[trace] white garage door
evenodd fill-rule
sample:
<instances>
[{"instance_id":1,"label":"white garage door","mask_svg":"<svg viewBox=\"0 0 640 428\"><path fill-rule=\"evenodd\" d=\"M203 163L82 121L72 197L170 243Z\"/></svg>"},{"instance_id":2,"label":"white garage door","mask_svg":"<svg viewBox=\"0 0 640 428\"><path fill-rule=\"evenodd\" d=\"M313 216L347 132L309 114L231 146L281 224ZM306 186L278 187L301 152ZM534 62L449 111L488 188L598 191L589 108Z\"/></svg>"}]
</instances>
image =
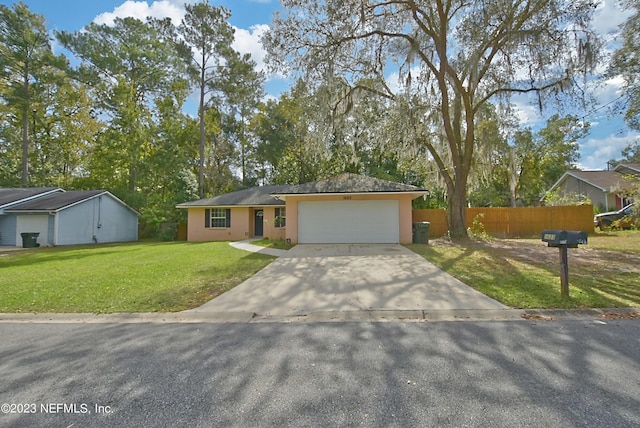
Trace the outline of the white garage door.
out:
<instances>
[{"instance_id":1,"label":"white garage door","mask_svg":"<svg viewBox=\"0 0 640 428\"><path fill-rule=\"evenodd\" d=\"M22 246L23 244L21 233L25 232L32 233L39 233L37 239L37 243L43 246L47 245L48 241L48 225L49 215L17 215L16 242L16 246Z\"/></svg>"},{"instance_id":2,"label":"white garage door","mask_svg":"<svg viewBox=\"0 0 640 428\"><path fill-rule=\"evenodd\" d=\"M303 243L399 243L399 204L397 200L359 201L346 201L311 201L298 203L298 242Z\"/></svg>"}]
</instances>

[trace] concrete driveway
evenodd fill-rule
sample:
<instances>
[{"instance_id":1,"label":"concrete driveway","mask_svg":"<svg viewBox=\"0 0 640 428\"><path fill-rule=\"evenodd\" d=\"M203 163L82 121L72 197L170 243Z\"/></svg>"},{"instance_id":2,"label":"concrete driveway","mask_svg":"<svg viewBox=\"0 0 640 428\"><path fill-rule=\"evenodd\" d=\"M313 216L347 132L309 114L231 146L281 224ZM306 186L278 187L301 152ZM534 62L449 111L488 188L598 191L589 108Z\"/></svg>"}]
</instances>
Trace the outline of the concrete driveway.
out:
<instances>
[{"instance_id":1,"label":"concrete driveway","mask_svg":"<svg viewBox=\"0 0 640 428\"><path fill-rule=\"evenodd\" d=\"M194 310L200 312L252 312L260 316L297 316L326 311L425 310L487 310L506 309L507 307L464 284L401 245L379 244L307 244L294 247L242 284Z\"/></svg>"}]
</instances>

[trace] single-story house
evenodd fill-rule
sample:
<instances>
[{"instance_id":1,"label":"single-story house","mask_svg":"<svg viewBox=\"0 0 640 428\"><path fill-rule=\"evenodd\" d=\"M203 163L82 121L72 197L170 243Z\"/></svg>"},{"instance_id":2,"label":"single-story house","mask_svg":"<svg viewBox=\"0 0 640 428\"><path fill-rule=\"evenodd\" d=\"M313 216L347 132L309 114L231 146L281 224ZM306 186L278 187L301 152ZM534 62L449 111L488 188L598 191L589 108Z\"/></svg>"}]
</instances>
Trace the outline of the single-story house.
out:
<instances>
[{"instance_id":1,"label":"single-story house","mask_svg":"<svg viewBox=\"0 0 640 428\"><path fill-rule=\"evenodd\" d=\"M631 202L628 191L631 187L628 177L635 176L640 180L640 164L628 163L624 163L616 166L613 170L591 171L583 171L575 170L566 172L550 189L549 192L557 192L562 195L582 195L588 197L594 206L601 206L607 211L620 209ZM542 198L543 202L546 196Z\"/></svg>"},{"instance_id":2,"label":"single-story house","mask_svg":"<svg viewBox=\"0 0 640 428\"><path fill-rule=\"evenodd\" d=\"M291 186L271 186L257 187L181 204L176 207L188 210L188 241L238 240L259 236L275 239L286 239L294 243L412 243L412 201L429 192L414 186L353 174L343 174L326 180Z\"/></svg>"},{"instance_id":3,"label":"single-story house","mask_svg":"<svg viewBox=\"0 0 640 428\"><path fill-rule=\"evenodd\" d=\"M138 213L112 194L103 190L79 191L68 191L58 188L34 188L30 189L0 189L0 246L22 246L22 233L38 233L37 242L41 246L133 241L137 241Z\"/></svg>"},{"instance_id":4,"label":"single-story house","mask_svg":"<svg viewBox=\"0 0 640 428\"><path fill-rule=\"evenodd\" d=\"M188 210L187 241L212 241L241 240L256 236L262 236L274 239L285 239L286 213L285 202L274 197L272 193L283 189L289 186L262 186L242 190L177 205L177 207Z\"/></svg>"}]
</instances>

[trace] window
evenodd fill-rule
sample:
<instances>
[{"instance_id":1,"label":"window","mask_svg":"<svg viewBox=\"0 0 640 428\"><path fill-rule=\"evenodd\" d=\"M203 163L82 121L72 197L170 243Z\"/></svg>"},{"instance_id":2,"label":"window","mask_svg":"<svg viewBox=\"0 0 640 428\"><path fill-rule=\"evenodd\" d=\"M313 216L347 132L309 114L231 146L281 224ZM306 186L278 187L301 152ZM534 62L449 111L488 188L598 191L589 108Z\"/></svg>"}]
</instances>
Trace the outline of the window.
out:
<instances>
[{"instance_id":1,"label":"window","mask_svg":"<svg viewBox=\"0 0 640 428\"><path fill-rule=\"evenodd\" d=\"M205 228L227 228L231 227L231 220L230 209L220 208L214 208L210 209L205 209Z\"/></svg>"},{"instance_id":2,"label":"window","mask_svg":"<svg viewBox=\"0 0 640 428\"><path fill-rule=\"evenodd\" d=\"M286 208L276 208L275 211L275 227L280 228L285 227L286 225Z\"/></svg>"}]
</instances>

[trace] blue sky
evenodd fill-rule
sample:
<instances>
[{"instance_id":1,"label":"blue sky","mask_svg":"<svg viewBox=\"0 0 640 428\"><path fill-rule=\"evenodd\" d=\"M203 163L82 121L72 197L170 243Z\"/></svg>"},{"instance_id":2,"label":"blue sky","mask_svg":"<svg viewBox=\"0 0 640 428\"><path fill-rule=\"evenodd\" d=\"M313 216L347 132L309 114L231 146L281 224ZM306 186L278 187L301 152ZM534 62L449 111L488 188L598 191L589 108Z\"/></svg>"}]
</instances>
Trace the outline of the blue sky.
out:
<instances>
[{"instance_id":1,"label":"blue sky","mask_svg":"<svg viewBox=\"0 0 640 428\"><path fill-rule=\"evenodd\" d=\"M100 23L109 23L114 17L132 16L143 19L147 16L164 17L168 16L178 23L184 14L183 0L140 1L134 0L23 0L33 12L44 15L49 29L73 31L79 30L92 21ZM623 81L614 78L593 86L591 89L596 99L596 106L588 111L577 114L592 123L590 136L579 142L581 157L579 164L582 169L605 169L607 160L620 157L621 150L639 136L625 125L620 115L611 115L610 103L620 96L620 86ZM260 37L268 28L273 12L280 8L278 0L210 0L210 4L226 6L233 13L230 22L236 30L235 48L242 53L251 53L259 68L264 69L264 59L265 53L259 42ZM626 18L627 14L621 11L614 0L601 0L594 24L596 30L606 38L610 46L615 47L619 28ZM527 99L515 99L521 124L537 130L554 111L545 112L544 118L539 116L534 106L528 104ZM276 97L287 88L287 82L276 76L269 76L266 86L267 93ZM13 0L0 0L0 4L13 4Z\"/></svg>"}]
</instances>

